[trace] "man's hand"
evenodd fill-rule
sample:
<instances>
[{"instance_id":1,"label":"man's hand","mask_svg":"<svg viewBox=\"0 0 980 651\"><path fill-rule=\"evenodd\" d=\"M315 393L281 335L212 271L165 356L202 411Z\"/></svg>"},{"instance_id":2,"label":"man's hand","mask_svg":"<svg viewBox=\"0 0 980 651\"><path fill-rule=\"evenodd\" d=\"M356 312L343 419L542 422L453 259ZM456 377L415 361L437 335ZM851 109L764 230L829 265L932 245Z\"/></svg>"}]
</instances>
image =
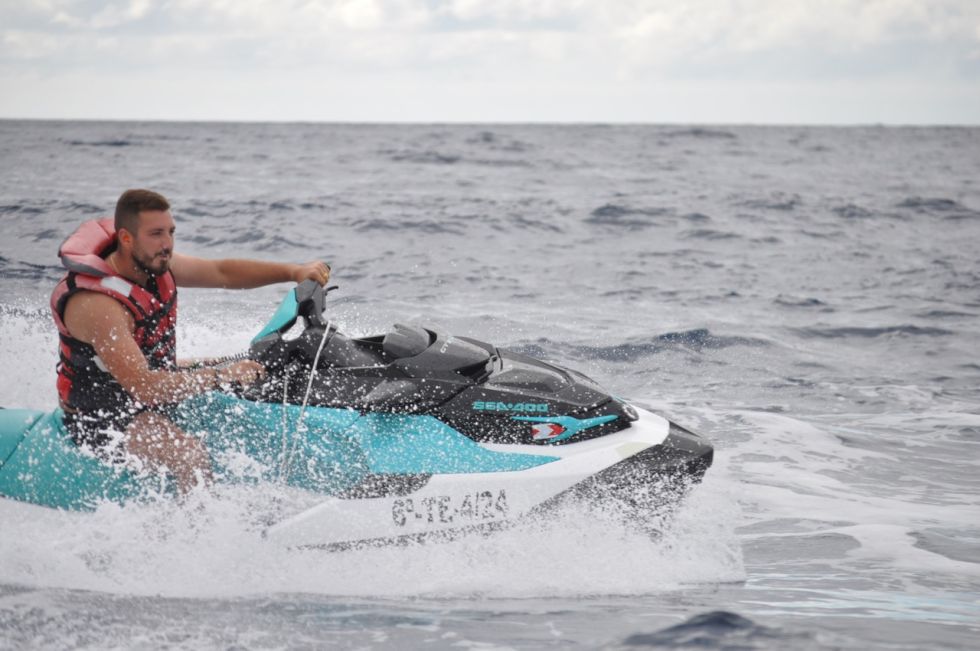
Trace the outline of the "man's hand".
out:
<instances>
[{"instance_id":1,"label":"man's hand","mask_svg":"<svg viewBox=\"0 0 980 651\"><path fill-rule=\"evenodd\" d=\"M330 266L321 261L315 261L297 265L294 274L294 279L297 284L301 283L306 280L314 280L322 286L326 285L330 277Z\"/></svg>"},{"instance_id":2,"label":"man's hand","mask_svg":"<svg viewBox=\"0 0 980 651\"><path fill-rule=\"evenodd\" d=\"M219 384L231 384L236 382L244 386L249 386L265 376L266 370L262 364L253 360L243 360L228 365L228 366L217 369L216 376Z\"/></svg>"}]
</instances>

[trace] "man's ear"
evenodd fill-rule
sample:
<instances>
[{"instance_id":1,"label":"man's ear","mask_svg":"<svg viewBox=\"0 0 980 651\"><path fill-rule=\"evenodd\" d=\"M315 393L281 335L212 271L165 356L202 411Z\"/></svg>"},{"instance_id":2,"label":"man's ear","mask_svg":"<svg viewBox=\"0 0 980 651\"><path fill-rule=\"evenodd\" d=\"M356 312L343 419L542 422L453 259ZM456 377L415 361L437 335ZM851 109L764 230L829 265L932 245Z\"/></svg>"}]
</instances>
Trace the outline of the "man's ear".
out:
<instances>
[{"instance_id":1,"label":"man's ear","mask_svg":"<svg viewBox=\"0 0 980 651\"><path fill-rule=\"evenodd\" d=\"M120 228L117 232L117 237L120 243L125 244L127 247L132 245L133 238L132 234L124 228Z\"/></svg>"}]
</instances>

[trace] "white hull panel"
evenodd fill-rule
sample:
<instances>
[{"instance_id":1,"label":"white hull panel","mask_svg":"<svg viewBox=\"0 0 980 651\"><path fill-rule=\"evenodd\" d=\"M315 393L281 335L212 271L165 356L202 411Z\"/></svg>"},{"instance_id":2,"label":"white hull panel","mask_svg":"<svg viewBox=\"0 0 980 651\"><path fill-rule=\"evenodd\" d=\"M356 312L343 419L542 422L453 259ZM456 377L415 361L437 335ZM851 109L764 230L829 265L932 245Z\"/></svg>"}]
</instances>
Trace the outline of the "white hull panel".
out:
<instances>
[{"instance_id":1,"label":"white hull panel","mask_svg":"<svg viewBox=\"0 0 980 651\"><path fill-rule=\"evenodd\" d=\"M521 518L537 507L599 472L652 446L662 443L668 435L669 425L663 417L638 409L640 417L629 429L599 438L559 446L482 444L488 450L559 457L556 461L525 470L486 473L433 475L423 487L407 495L354 499L329 498L322 503L287 519L267 530L267 536L288 546L332 547L353 544L363 541L420 537L476 527L496 526Z\"/></svg>"}]
</instances>

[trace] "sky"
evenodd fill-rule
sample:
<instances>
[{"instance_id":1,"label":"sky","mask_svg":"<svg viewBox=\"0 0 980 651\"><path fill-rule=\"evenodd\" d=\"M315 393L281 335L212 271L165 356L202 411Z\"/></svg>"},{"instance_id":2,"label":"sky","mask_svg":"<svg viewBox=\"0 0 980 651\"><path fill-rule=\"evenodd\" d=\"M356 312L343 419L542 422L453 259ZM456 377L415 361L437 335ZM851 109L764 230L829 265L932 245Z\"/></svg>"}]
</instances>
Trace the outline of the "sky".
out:
<instances>
[{"instance_id":1,"label":"sky","mask_svg":"<svg viewBox=\"0 0 980 651\"><path fill-rule=\"evenodd\" d=\"M0 0L0 118L372 122L562 122L768 124L980 124L980 0L55 0Z\"/></svg>"}]
</instances>

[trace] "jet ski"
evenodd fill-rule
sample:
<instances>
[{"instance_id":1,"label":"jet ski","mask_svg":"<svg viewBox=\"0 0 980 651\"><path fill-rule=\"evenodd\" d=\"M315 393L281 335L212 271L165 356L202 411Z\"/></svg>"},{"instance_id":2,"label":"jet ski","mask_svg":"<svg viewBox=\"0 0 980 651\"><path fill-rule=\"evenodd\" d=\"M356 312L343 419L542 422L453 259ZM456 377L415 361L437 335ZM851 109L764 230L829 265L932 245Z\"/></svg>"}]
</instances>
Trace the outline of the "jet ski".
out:
<instances>
[{"instance_id":1,"label":"jet ski","mask_svg":"<svg viewBox=\"0 0 980 651\"><path fill-rule=\"evenodd\" d=\"M466 532L492 530L578 502L631 511L640 516L674 508L712 464L713 448L705 439L662 417L610 395L584 374L471 338L456 336L435 328L398 324L381 336L347 337L325 315L327 290L309 280L289 291L271 320L253 340L248 355L267 366L267 377L258 385L197 396L176 406L175 420L184 430L203 436L212 459L216 482L230 484L277 482L303 494L305 507L268 526L264 535L292 547L340 549L367 544L455 537ZM0 496L41 507L90 512L106 500L123 504L173 497L175 488L166 476L145 472L132 462L109 462L74 444L63 427L62 413L0 408Z\"/></svg>"}]
</instances>

